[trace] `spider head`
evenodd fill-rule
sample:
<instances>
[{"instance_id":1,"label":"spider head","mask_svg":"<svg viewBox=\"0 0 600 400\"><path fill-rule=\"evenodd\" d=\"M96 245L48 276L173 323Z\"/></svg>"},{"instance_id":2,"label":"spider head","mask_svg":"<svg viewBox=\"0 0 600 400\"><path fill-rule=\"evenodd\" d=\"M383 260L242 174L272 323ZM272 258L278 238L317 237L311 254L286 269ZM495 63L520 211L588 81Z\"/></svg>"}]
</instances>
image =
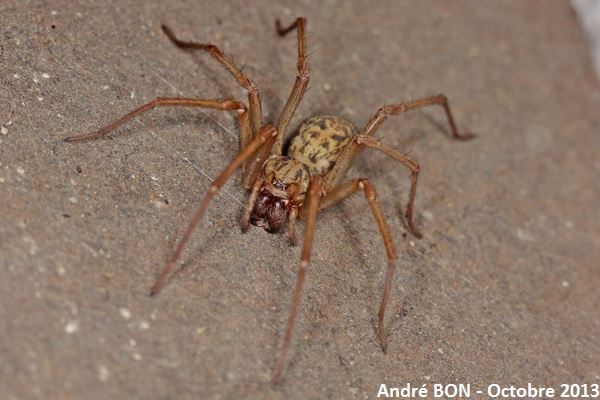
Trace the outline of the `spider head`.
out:
<instances>
[{"instance_id":1,"label":"spider head","mask_svg":"<svg viewBox=\"0 0 600 400\"><path fill-rule=\"evenodd\" d=\"M290 212L293 207L300 208L303 204L311 173L307 166L291 157L278 156L267 160L263 168L263 184L259 191L249 220L253 225L263 227L268 233L275 233L281 230Z\"/></svg>"}]
</instances>

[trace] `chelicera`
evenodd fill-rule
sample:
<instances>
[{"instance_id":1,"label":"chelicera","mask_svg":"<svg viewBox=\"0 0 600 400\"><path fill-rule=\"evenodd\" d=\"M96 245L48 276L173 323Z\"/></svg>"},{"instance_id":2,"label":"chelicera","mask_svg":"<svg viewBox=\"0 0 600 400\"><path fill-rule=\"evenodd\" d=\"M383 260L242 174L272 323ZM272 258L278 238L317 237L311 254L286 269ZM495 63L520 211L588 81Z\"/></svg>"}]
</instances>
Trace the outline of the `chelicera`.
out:
<instances>
[{"instance_id":1,"label":"chelicera","mask_svg":"<svg viewBox=\"0 0 600 400\"><path fill-rule=\"evenodd\" d=\"M278 20L275 26L280 37L296 29L298 36L297 76L293 88L276 125L264 125L262 120L261 97L255 84L214 45L182 41L166 26L162 26L163 33L179 48L192 51L199 50L207 52L229 71L248 93L248 106L234 99L158 98L144 105L96 132L70 137L64 140L70 142L101 137L127 121L155 107L186 106L236 112L239 120L239 153L213 182L168 263L151 289L151 295L157 294L174 267L191 235L214 196L237 169L242 167L244 188L250 190L242 221L242 230L246 230L250 224L262 227L269 233L279 232L289 220L289 240L294 245L296 241L296 223L299 216L306 220L303 246L293 301L274 378L275 383L280 381L285 365L286 356L299 305L305 274L309 265L318 212L332 207L357 191L363 192L377 223L388 256L388 265L380 308L378 313L379 337L382 350L386 352L386 338L384 328L384 315L391 288L397 255L373 185L365 178L342 182L356 157L366 148L378 150L398 161L411 171L411 184L405 216L410 231L417 237L422 237L413 220L413 210L420 166L408 156L372 137L387 117L431 105L440 105L444 110L454 139L468 139L474 135L458 133L446 96L440 95L384 106L375 113L358 133L352 124L337 116L319 116L308 119L291 140L287 153L283 154L285 134L291 119L306 91L309 80L309 69L306 56L305 19L299 18L291 25L283 28Z\"/></svg>"}]
</instances>

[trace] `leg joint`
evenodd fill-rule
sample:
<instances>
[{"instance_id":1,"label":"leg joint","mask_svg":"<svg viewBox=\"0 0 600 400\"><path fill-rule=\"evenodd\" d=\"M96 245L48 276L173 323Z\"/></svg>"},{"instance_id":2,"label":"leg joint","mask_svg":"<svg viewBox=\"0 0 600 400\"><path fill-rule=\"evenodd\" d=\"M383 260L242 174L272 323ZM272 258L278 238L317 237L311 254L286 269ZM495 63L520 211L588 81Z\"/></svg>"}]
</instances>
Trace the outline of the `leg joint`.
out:
<instances>
[{"instance_id":1,"label":"leg joint","mask_svg":"<svg viewBox=\"0 0 600 400\"><path fill-rule=\"evenodd\" d=\"M357 182L359 188L363 189L366 197L369 201L376 201L377 199L377 193L374 187L368 179L359 179Z\"/></svg>"}]
</instances>

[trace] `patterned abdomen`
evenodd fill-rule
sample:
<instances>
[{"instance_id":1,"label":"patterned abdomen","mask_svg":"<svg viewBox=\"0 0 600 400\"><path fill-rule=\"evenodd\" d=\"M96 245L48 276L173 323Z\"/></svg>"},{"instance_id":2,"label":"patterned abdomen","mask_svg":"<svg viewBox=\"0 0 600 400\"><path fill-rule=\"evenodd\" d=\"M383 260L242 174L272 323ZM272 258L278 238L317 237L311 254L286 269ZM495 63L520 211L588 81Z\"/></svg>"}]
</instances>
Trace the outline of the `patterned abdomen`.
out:
<instances>
[{"instance_id":1,"label":"patterned abdomen","mask_svg":"<svg viewBox=\"0 0 600 400\"><path fill-rule=\"evenodd\" d=\"M298 133L292 140L288 151L288 155L308 166L314 174L323 175L330 171L338 159L341 152L349 141L356 133L354 127L348 122L341 118L332 116L317 116L309 119L300 126Z\"/></svg>"}]
</instances>

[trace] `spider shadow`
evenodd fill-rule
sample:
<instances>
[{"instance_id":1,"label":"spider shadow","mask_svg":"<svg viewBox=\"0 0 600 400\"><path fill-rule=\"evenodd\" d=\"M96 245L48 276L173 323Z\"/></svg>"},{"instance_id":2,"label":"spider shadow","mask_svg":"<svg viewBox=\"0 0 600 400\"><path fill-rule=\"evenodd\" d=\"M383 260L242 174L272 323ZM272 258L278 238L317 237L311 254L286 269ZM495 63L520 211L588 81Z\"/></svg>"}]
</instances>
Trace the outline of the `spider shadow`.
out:
<instances>
[{"instance_id":1,"label":"spider shadow","mask_svg":"<svg viewBox=\"0 0 600 400\"><path fill-rule=\"evenodd\" d=\"M360 298L357 299L358 304L365 304L368 308L366 314L370 316L368 322L371 327L371 337L374 343L378 343L379 333L377 319L377 314L380 304L384 281L380 276L384 277L387 266L387 260L379 265L379 261L369 257L371 236L375 236L372 241L379 245L381 254L385 254L385 249L375 221L364 197L361 193L357 194L338 205L332 212L338 213L334 217L340 224L345 236L344 240L337 240L339 247L345 246L346 259L351 259L354 265L342 272L351 275L356 275L360 277L349 281L361 281ZM363 213L356 209L366 207L365 213L370 214L359 218ZM366 226L359 225L359 220L366 220ZM363 228L369 229L367 234ZM334 251L342 251L340 247ZM359 318L360 313L355 317Z\"/></svg>"}]
</instances>

